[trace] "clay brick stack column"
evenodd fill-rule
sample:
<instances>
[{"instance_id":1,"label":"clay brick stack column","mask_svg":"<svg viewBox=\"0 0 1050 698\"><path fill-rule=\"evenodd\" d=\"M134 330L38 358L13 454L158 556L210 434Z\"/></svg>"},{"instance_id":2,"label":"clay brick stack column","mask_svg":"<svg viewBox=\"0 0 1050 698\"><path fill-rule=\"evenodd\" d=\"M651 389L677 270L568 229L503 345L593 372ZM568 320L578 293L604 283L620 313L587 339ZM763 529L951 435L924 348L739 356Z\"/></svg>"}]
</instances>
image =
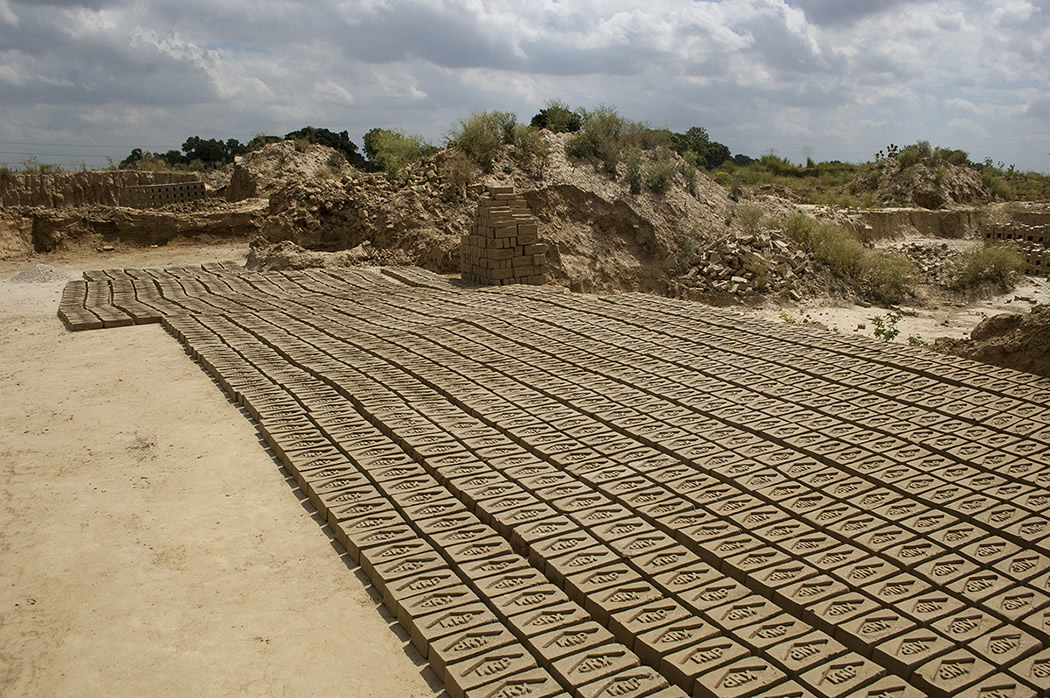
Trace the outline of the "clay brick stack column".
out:
<instances>
[{"instance_id":1,"label":"clay brick stack column","mask_svg":"<svg viewBox=\"0 0 1050 698\"><path fill-rule=\"evenodd\" d=\"M503 285L518 284L543 285L546 281L546 245L538 240L538 220L532 216L524 199L515 193L513 187L491 186L479 201L476 217L470 233L461 237L461 275L463 280L483 284Z\"/></svg>"}]
</instances>

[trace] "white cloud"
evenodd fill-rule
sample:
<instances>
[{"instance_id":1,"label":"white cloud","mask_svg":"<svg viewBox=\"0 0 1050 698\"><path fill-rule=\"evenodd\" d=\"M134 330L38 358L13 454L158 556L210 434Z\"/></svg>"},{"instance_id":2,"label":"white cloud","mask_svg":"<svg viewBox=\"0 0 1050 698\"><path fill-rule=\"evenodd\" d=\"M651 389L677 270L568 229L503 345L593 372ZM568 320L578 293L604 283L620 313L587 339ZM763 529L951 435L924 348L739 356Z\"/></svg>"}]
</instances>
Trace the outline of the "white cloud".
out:
<instances>
[{"instance_id":1,"label":"white cloud","mask_svg":"<svg viewBox=\"0 0 1050 698\"><path fill-rule=\"evenodd\" d=\"M0 80L6 95L0 106L0 139L17 142L73 141L179 145L188 135L247 138L259 130L278 134L309 124L348 131L356 141L372 126L397 127L438 141L456 120L478 109L507 109L528 120L549 96L587 107L613 103L624 115L681 130L700 124L736 152L759 153L773 147L785 155L818 140L817 157L865 159L887 143L921 138L974 151L989 144L980 134L1013 134L997 141L995 157L1044 170L1050 125L1050 4L1044 0L961 1L905 0L651 0L644 4L619 0L316 0L308 4L273 0L184 0L179 3L149 3L133 0L0 0L0 26L18 22L18 30L0 35ZM1024 134L1045 134L1034 145Z\"/></svg>"}]
</instances>

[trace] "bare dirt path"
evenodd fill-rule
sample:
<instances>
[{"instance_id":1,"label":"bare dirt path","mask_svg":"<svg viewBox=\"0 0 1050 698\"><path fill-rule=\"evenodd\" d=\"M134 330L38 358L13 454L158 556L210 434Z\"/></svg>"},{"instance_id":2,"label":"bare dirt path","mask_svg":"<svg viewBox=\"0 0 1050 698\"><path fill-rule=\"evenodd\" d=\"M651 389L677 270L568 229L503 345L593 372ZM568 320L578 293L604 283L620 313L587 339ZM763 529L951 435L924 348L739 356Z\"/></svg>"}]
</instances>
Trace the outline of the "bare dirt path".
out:
<instances>
[{"instance_id":1,"label":"bare dirt path","mask_svg":"<svg viewBox=\"0 0 1050 698\"><path fill-rule=\"evenodd\" d=\"M48 263L75 278L80 270L129 266L150 267L243 257L246 249L175 247L100 255L93 253L0 262L0 545L0 695L68 696L115 695L266 695L433 696L442 690L433 675L366 588L367 580L353 564L346 563L298 489L260 445L255 428L158 324L72 334L54 317L63 283L25 284L6 280L32 263Z\"/></svg>"}]
</instances>

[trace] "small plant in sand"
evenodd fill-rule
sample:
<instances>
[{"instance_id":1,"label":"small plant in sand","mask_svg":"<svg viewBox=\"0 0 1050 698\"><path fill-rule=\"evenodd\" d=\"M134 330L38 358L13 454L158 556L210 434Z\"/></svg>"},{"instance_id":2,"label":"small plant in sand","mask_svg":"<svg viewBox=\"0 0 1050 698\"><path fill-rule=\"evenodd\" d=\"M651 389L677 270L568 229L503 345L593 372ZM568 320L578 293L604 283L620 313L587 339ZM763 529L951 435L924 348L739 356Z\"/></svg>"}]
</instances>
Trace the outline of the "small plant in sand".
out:
<instances>
[{"instance_id":1,"label":"small plant in sand","mask_svg":"<svg viewBox=\"0 0 1050 698\"><path fill-rule=\"evenodd\" d=\"M896 326L902 318L902 315L893 311L890 311L883 316L879 315L870 318L875 327L873 334L875 338L886 342L890 342L900 334L900 329Z\"/></svg>"}]
</instances>

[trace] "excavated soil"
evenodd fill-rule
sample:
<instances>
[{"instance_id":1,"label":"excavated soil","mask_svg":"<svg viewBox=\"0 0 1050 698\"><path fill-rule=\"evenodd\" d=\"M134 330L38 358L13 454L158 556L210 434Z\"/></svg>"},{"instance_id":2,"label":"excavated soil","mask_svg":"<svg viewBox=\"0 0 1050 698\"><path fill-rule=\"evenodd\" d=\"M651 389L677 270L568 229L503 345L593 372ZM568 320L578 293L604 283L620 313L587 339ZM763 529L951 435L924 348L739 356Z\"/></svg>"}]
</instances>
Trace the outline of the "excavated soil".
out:
<instances>
[{"instance_id":1,"label":"excavated soil","mask_svg":"<svg viewBox=\"0 0 1050 698\"><path fill-rule=\"evenodd\" d=\"M934 350L990 364L1050 377L1050 306L1034 306L1028 314L1009 313L996 315L984 320L973 329L969 339L939 339L933 346Z\"/></svg>"}]
</instances>

